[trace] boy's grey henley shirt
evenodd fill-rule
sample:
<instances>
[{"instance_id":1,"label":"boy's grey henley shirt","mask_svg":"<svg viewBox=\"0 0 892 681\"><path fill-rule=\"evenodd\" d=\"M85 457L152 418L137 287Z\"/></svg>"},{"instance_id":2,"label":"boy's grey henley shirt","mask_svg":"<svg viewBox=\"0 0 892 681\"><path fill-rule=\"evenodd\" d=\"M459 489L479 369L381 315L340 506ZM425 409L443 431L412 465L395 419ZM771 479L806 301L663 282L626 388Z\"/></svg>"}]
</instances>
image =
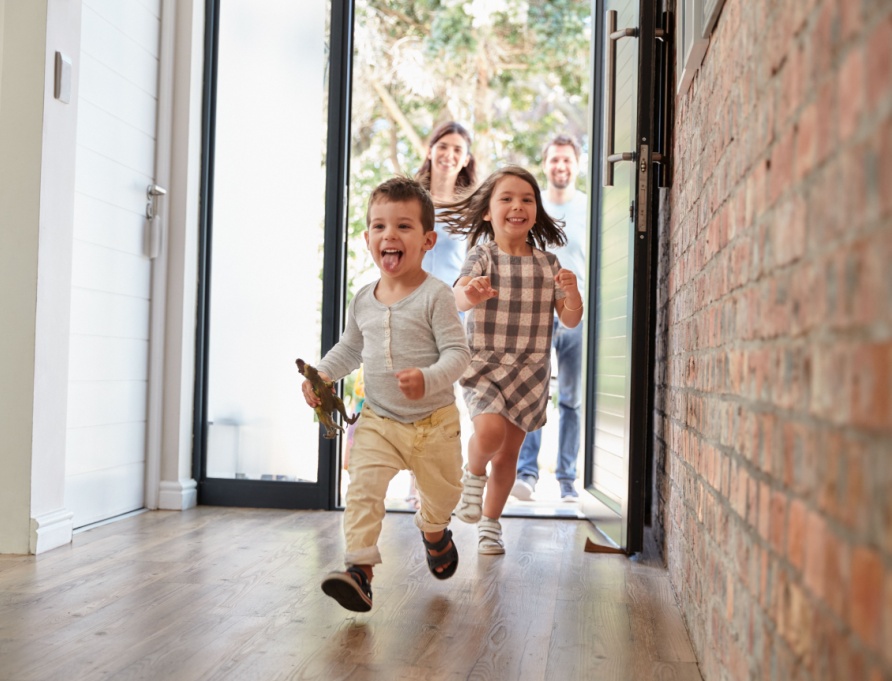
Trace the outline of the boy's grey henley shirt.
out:
<instances>
[{"instance_id":1,"label":"boy's grey henley shirt","mask_svg":"<svg viewBox=\"0 0 892 681\"><path fill-rule=\"evenodd\" d=\"M390 306L384 305L374 297L377 281L360 289L348 307L346 326L340 340L317 365L317 369L336 381L364 365L365 401L376 414L408 424L426 417L436 410L454 402L454 384L469 364L470 352L465 333L459 318L452 289L430 274L423 283L405 298ZM395 373L406 368L420 368L424 378L424 397L411 401L399 389Z\"/></svg>"}]
</instances>

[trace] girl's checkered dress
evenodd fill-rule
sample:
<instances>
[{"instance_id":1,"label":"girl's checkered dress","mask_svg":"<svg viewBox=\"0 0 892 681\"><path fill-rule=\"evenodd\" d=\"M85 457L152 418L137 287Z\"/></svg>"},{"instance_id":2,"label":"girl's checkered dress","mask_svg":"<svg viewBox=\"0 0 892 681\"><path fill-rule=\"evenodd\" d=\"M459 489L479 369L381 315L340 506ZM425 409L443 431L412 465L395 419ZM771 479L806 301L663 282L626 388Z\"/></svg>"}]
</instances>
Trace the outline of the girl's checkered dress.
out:
<instances>
[{"instance_id":1,"label":"girl's checkered dress","mask_svg":"<svg viewBox=\"0 0 892 681\"><path fill-rule=\"evenodd\" d=\"M459 277L488 276L498 296L477 305L466 313L466 329L472 354L471 363L460 380L471 417L487 413L499 414L526 432L541 428L546 422L546 407L549 395L550 360L555 300L566 297L554 280L561 267L556 255L533 248L531 256L513 256L503 253L493 240L474 246L467 256Z\"/></svg>"}]
</instances>

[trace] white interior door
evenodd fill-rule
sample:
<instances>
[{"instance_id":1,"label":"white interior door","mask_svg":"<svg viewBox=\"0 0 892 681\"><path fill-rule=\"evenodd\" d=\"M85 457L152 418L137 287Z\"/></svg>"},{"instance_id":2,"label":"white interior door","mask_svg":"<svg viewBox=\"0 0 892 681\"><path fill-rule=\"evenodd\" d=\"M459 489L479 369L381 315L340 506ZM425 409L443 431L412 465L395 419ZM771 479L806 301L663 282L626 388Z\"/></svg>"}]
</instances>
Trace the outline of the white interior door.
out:
<instances>
[{"instance_id":1,"label":"white interior door","mask_svg":"<svg viewBox=\"0 0 892 681\"><path fill-rule=\"evenodd\" d=\"M147 187L154 183L158 86L161 0L83 0L77 145L66 472L66 507L74 513L74 526L79 527L144 507L145 500L146 436L152 260L147 257L145 244Z\"/></svg>"}]
</instances>

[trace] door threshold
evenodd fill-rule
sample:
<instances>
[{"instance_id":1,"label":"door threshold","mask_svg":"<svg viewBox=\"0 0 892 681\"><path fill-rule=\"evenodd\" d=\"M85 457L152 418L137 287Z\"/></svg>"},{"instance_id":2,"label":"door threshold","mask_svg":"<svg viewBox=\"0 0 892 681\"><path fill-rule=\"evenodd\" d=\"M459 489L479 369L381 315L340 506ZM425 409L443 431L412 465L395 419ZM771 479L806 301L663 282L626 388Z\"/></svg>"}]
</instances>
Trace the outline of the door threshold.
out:
<instances>
[{"instance_id":1,"label":"door threshold","mask_svg":"<svg viewBox=\"0 0 892 681\"><path fill-rule=\"evenodd\" d=\"M147 507L128 512L105 519L73 529L74 535L84 532L121 520L139 515L148 511Z\"/></svg>"}]
</instances>

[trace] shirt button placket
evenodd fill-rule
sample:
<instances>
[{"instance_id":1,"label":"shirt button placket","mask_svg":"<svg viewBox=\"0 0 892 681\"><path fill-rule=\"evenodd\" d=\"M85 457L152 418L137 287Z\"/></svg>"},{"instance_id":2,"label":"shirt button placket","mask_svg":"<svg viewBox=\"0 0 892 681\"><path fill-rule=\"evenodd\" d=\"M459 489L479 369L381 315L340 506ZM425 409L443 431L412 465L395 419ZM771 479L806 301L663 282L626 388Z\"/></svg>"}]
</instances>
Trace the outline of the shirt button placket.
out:
<instances>
[{"instance_id":1,"label":"shirt button placket","mask_svg":"<svg viewBox=\"0 0 892 681\"><path fill-rule=\"evenodd\" d=\"M389 370L393 370L393 361L391 347L391 326L390 322L391 318L391 311L388 307L384 316L384 345L386 366Z\"/></svg>"}]
</instances>

